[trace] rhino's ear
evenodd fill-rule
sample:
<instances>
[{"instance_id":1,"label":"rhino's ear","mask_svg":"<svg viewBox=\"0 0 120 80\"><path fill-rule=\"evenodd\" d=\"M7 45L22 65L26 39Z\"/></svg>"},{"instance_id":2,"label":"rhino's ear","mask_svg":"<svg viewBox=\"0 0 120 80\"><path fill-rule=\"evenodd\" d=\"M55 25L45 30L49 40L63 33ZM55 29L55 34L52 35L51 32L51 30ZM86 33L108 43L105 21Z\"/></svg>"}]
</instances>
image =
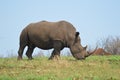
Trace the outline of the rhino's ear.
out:
<instances>
[{"instance_id":1,"label":"rhino's ear","mask_svg":"<svg viewBox=\"0 0 120 80\"><path fill-rule=\"evenodd\" d=\"M78 40L79 32L76 32L75 37L75 42L74 42L75 44Z\"/></svg>"},{"instance_id":2,"label":"rhino's ear","mask_svg":"<svg viewBox=\"0 0 120 80\"><path fill-rule=\"evenodd\" d=\"M80 33L78 32L77 31L75 36L78 37Z\"/></svg>"}]
</instances>

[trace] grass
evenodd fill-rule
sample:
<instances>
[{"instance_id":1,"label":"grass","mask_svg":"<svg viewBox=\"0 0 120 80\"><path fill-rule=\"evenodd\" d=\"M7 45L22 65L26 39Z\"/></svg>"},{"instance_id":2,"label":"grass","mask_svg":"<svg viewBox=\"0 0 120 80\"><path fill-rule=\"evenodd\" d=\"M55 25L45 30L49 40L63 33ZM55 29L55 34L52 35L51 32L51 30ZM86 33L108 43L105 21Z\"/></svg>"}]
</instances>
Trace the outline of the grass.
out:
<instances>
[{"instance_id":1,"label":"grass","mask_svg":"<svg viewBox=\"0 0 120 80\"><path fill-rule=\"evenodd\" d=\"M76 60L72 57L62 57L62 59L60 60L48 60L48 58L47 57L43 57L41 58L37 57L33 60L27 60L26 58L20 61L17 61L16 58L0 58L0 80L120 80L120 56L91 56L86 59L87 60L80 61Z\"/></svg>"}]
</instances>

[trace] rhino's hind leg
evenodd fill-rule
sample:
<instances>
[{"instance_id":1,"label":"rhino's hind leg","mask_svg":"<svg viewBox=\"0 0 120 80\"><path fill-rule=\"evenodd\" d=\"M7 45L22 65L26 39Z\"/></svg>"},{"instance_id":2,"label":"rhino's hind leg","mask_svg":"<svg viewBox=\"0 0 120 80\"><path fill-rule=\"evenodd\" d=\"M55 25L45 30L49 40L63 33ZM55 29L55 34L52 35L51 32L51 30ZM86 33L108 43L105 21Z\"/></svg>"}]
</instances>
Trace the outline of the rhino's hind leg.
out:
<instances>
[{"instance_id":1,"label":"rhino's hind leg","mask_svg":"<svg viewBox=\"0 0 120 80\"><path fill-rule=\"evenodd\" d=\"M26 51L26 55L30 61L32 58L33 60L32 55L33 51L35 47L33 46L28 46L27 53Z\"/></svg>"},{"instance_id":2,"label":"rhino's hind leg","mask_svg":"<svg viewBox=\"0 0 120 80\"><path fill-rule=\"evenodd\" d=\"M54 41L53 49L54 47L54 49L49 59L49 60L54 59L54 58L58 60L59 58L60 60L60 52L63 48L61 41L55 40L57 41Z\"/></svg>"},{"instance_id":3,"label":"rhino's hind leg","mask_svg":"<svg viewBox=\"0 0 120 80\"><path fill-rule=\"evenodd\" d=\"M21 43L18 51L18 58L16 59L21 60L22 58L23 52L26 45L23 45Z\"/></svg>"}]
</instances>

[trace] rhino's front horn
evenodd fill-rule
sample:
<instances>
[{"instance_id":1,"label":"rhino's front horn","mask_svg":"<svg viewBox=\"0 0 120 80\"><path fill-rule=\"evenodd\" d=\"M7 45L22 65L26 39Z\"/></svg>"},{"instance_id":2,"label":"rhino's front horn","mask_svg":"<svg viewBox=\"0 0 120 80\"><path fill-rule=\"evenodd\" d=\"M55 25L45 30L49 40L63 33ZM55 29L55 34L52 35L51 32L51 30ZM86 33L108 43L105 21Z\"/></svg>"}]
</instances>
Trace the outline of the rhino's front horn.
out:
<instances>
[{"instance_id":1,"label":"rhino's front horn","mask_svg":"<svg viewBox=\"0 0 120 80\"><path fill-rule=\"evenodd\" d=\"M97 50L97 46L94 50L95 51L90 52L86 52L89 54L85 55L85 58L90 56L92 54Z\"/></svg>"}]
</instances>

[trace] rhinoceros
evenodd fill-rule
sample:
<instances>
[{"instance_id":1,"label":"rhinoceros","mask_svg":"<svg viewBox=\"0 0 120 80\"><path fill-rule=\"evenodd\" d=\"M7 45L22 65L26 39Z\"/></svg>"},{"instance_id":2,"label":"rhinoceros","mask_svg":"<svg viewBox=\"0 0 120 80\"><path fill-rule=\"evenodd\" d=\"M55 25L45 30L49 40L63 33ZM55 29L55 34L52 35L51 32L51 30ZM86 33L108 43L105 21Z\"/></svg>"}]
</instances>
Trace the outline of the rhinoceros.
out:
<instances>
[{"instance_id":1,"label":"rhinoceros","mask_svg":"<svg viewBox=\"0 0 120 80\"><path fill-rule=\"evenodd\" d=\"M61 57L60 56L60 52L63 48L68 47L70 50L72 54L75 59L80 60L84 59L93 53L88 53L86 50L87 46L83 47L81 44L81 40L79 36L79 32L76 32L76 30L74 26L70 23L66 21L51 22L45 21L39 21L41 22L31 23L25 27L22 31L20 36L20 40L18 54L18 60L22 59L23 52L25 47L28 46L27 52L26 53L26 57L27 55L28 59L32 59L32 54L35 47L36 47L46 50L54 48L52 49L54 49L50 57L48 58L51 59L52 59L56 57L57 56Z\"/></svg>"}]
</instances>

